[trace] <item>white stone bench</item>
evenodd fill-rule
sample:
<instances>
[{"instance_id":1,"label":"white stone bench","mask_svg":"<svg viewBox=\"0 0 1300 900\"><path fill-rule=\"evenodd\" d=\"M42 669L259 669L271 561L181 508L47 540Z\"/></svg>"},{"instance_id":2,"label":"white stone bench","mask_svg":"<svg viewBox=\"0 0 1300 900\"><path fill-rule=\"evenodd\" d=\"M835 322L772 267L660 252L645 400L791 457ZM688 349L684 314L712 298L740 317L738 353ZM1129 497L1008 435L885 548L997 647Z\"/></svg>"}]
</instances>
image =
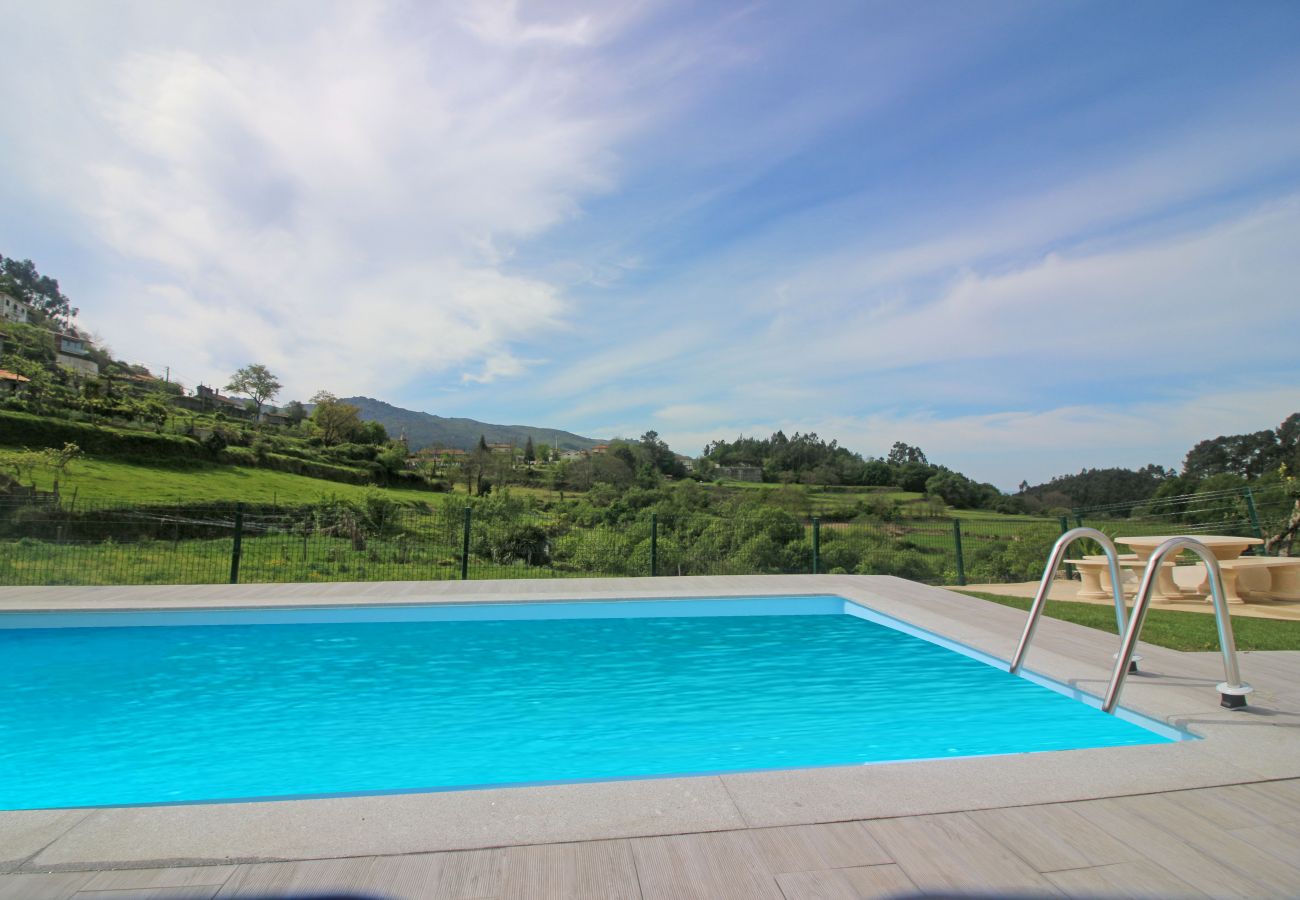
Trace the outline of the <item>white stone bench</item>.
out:
<instances>
[{"instance_id":1,"label":"white stone bench","mask_svg":"<svg viewBox=\"0 0 1300 900\"><path fill-rule=\"evenodd\" d=\"M1284 557L1248 556L1219 562L1224 584L1224 590L1230 602L1244 602L1242 595L1246 594L1250 600L1300 600L1300 558ZM1204 576L1198 589L1201 594L1209 595L1208 576ZM1268 575L1267 581L1250 577L1257 574Z\"/></svg>"},{"instance_id":2,"label":"white stone bench","mask_svg":"<svg viewBox=\"0 0 1300 900\"><path fill-rule=\"evenodd\" d=\"M1110 585L1109 566L1106 556L1086 556L1081 559L1068 559L1064 561L1074 566L1080 574L1081 583L1077 598L1087 600L1103 600L1114 599ZM1172 573L1174 561L1163 562L1158 576L1152 600L1156 604L1179 602L1185 602L1188 598L1173 580ZM1138 559L1135 554L1121 554L1117 560L1123 573L1133 572L1139 575L1146 569L1146 562ZM1139 585L1135 582L1121 585L1122 590L1131 596Z\"/></svg>"}]
</instances>

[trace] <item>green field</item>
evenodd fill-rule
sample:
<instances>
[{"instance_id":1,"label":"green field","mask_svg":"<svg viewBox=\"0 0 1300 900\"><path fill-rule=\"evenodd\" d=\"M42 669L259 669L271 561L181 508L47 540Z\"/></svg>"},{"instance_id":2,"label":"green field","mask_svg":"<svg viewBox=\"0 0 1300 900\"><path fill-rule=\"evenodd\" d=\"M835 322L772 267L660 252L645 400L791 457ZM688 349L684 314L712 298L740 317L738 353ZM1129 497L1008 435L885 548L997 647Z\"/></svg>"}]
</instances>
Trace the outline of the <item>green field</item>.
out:
<instances>
[{"instance_id":1,"label":"green field","mask_svg":"<svg viewBox=\"0 0 1300 900\"><path fill-rule=\"evenodd\" d=\"M366 487L257 468L213 464L175 465L144 465L104 459L81 459L74 462L61 481L60 490L66 505L75 494L77 503L140 505L167 503L242 502L293 505L313 503L331 495L343 499L358 499L375 490L394 500L428 500L438 495L426 491ZM40 471L35 478L37 488L44 490L52 489L51 475Z\"/></svg>"},{"instance_id":2,"label":"green field","mask_svg":"<svg viewBox=\"0 0 1300 900\"><path fill-rule=\"evenodd\" d=\"M1140 636L1143 641L1160 646L1182 651L1211 651L1219 648L1215 616L1202 613L1153 609L1148 612ZM1231 620L1238 650L1300 650L1300 622L1235 616ZM1115 611L1112 606L1071 601L1056 601L1048 600L1043 615L1115 634L1116 630ZM956 591L965 595L1028 611L1032 602L1031 598L1011 597L973 591Z\"/></svg>"}]
</instances>

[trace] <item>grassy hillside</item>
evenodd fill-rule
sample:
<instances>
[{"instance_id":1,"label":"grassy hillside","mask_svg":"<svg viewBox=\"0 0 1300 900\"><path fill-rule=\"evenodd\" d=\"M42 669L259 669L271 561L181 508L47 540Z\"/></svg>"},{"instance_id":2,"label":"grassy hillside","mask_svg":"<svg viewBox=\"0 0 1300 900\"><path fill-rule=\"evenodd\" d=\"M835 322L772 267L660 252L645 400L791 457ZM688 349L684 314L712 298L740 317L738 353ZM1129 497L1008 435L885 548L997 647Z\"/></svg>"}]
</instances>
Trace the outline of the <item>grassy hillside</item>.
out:
<instances>
[{"instance_id":1,"label":"grassy hillside","mask_svg":"<svg viewBox=\"0 0 1300 900\"><path fill-rule=\"evenodd\" d=\"M61 481L60 490L66 499L76 493L77 502L144 504L175 502L192 503L220 501L295 504L311 503L329 495L347 499L358 499L371 490L393 499L427 501L439 495L425 491L364 487L256 468L210 464L186 466L142 465L107 459L83 459L75 462ZM37 472L37 488L51 490L51 478L47 473Z\"/></svg>"}]
</instances>

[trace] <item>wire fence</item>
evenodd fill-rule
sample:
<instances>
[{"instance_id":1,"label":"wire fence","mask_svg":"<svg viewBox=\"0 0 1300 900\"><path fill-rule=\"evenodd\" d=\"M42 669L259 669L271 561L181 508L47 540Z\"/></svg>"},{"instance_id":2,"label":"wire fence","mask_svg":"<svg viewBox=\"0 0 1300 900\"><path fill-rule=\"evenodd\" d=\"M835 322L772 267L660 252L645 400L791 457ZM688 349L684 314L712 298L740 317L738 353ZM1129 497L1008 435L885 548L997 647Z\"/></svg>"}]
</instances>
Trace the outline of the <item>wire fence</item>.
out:
<instances>
[{"instance_id":1,"label":"wire fence","mask_svg":"<svg viewBox=\"0 0 1300 900\"><path fill-rule=\"evenodd\" d=\"M1209 533L1261 537L1289 514L1295 502L1282 491L1231 496L1176 498L1120 508L1079 510L1058 518L1017 516L834 521L805 519L773 506L736 515L642 510L607 519L588 511L519 509L504 505L357 503L334 501L293 508L251 504L208 504L138 507L0 501L0 585L81 585L247 583L823 573L884 574L932 584L1019 582L1038 579L1054 541L1073 525L1093 525L1113 536Z\"/></svg>"}]
</instances>

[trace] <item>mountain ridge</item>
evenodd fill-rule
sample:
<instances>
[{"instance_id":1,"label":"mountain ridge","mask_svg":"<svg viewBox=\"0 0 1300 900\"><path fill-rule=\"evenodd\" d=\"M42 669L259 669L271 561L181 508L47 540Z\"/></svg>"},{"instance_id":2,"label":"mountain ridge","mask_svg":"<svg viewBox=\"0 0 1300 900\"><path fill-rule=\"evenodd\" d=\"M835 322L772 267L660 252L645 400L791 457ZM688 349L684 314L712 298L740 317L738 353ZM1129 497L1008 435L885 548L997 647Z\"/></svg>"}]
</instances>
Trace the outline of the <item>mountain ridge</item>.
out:
<instances>
[{"instance_id":1,"label":"mountain ridge","mask_svg":"<svg viewBox=\"0 0 1300 900\"><path fill-rule=\"evenodd\" d=\"M362 420L381 422L392 438L404 433L411 451L437 445L448 448L468 450L477 445L480 435L490 443L512 443L522 446L530 436L535 445L557 446L562 450L585 450L604 442L562 430L524 425L500 425L462 417L444 417L429 413L402 408L374 398L358 396L339 399L359 408Z\"/></svg>"}]
</instances>

